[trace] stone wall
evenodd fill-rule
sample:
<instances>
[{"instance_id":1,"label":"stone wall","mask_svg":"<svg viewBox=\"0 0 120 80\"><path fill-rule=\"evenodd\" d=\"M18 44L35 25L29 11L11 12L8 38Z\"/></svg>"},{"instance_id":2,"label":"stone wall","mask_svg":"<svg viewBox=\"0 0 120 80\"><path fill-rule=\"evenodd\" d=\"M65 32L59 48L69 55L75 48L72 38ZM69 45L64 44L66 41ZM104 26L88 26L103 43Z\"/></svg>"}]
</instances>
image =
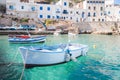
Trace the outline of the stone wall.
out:
<instances>
[{"instance_id":1,"label":"stone wall","mask_svg":"<svg viewBox=\"0 0 120 80\"><path fill-rule=\"evenodd\" d=\"M4 18L0 18L0 24L7 26L12 26L12 22L11 18L8 19Z\"/></svg>"}]
</instances>

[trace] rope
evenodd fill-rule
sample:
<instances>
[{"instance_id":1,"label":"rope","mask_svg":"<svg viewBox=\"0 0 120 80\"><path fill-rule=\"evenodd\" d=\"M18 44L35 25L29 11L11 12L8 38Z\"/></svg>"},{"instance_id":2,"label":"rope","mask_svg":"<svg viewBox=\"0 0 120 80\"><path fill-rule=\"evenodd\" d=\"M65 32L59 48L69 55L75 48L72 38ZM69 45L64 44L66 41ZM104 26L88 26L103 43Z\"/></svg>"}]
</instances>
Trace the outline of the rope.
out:
<instances>
[{"instance_id":1,"label":"rope","mask_svg":"<svg viewBox=\"0 0 120 80\"><path fill-rule=\"evenodd\" d=\"M16 55L15 55L13 60L14 62L19 52L19 50L18 48ZM11 63L6 66L9 66L13 64L13 62L11 62Z\"/></svg>"},{"instance_id":2,"label":"rope","mask_svg":"<svg viewBox=\"0 0 120 80\"><path fill-rule=\"evenodd\" d=\"M22 73L20 77L20 80L22 80L23 74L24 74L25 66L25 62L27 58L28 50L28 48L25 54L27 54L25 56L25 60L22 55L23 63L24 66L23 67Z\"/></svg>"}]
</instances>

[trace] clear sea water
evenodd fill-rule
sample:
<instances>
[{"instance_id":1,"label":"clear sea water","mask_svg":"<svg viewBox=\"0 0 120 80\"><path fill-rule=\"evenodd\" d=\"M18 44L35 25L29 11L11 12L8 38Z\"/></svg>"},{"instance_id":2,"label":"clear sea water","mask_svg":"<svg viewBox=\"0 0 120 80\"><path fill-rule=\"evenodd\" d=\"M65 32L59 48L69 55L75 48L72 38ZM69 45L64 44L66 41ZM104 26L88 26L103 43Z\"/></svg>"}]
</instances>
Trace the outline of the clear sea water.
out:
<instances>
[{"instance_id":1,"label":"clear sea water","mask_svg":"<svg viewBox=\"0 0 120 80\"><path fill-rule=\"evenodd\" d=\"M58 36L48 35L45 43L27 44L10 44L8 41L8 37L6 36L1 36L0 34L0 80L42 80L120 80L120 36L114 35L97 35L85 34L81 34L73 37L69 37L66 35L62 35ZM70 62L62 64L57 65L40 67L36 67L25 69L24 68L23 60L20 53L18 49L21 46L26 46L41 45L45 44L49 45L63 43L68 43L69 41L74 43L78 43L85 44L89 46L89 50L87 55L77 58L77 62L70 61ZM23 71L23 76L22 74Z\"/></svg>"}]
</instances>

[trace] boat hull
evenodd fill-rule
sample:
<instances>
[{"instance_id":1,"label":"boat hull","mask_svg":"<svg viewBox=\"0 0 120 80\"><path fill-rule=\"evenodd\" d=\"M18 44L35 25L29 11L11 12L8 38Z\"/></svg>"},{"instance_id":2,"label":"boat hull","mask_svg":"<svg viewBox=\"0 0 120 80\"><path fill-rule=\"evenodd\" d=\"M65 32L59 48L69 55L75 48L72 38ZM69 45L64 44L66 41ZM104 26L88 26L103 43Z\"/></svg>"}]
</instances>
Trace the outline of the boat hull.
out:
<instances>
[{"instance_id":1,"label":"boat hull","mask_svg":"<svg viewBox=\"0 0 120 80\"><path fill-rule=\"evenodd\" d=\"M80 47L76 49L72 50L70 50L70 55L65 52L67 51L63 50L53 51L55 52L51 51L48 51L44 50L40 51L42 50L30 49L23 47L21 47L19 48L23 58L25 65L29 66L30 65L34 66L35 65L43 66L50 65L58 64L70 61L71 60L73 60L80 56L85 55L86 55L87 51L88 51L88 47L85 45L82 47Z\"/></svg>"},{"instance_id":2,"label":"boat hull","mask_svg":"<svg viewBox=\"0 0 120 80\"><path fill-rule=\"evenodd\" d=\"M46 38L47 37L36 37L34 38L26 38L28 39L20 38L10 38L8 39L10 43L32 43L45 42Z\"/></svg>"}]
</instances>

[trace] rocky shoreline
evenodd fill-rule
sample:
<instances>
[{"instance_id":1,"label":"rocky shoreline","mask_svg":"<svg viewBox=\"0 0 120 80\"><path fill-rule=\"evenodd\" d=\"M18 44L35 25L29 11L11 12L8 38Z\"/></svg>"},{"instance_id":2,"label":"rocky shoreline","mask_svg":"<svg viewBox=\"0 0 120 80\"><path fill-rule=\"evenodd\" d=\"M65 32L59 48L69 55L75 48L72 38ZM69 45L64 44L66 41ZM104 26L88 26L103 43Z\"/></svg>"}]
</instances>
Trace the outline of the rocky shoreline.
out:
<instances>
[{"instance_id":1,"label":"rocky shoreline","mask_svg":"<svg viewBox=\"0 0 120 80\"><path fill-rule=\"evenodd\" d=\"M81 22L83 23L79 23L69 24L70 26L71 24L71 26L64 29L63 27L62 31L61 28L57 28L60 30L61 30L60 34L68 34L69 32L77 34L97 34L112 35L119 35L120 33L120 22L90 22L92 23L85 22ZM29 33L33 35L45 35L54 34L54 33L57 29L54 30L44 30L40 31L36 30L29 30ZM0 30L0 35L17 34L27 34L26 30ZM68 24L66 24L67 27Z\"/></svg>"},{"instance_id":2,"label":"rocky shoreline","mask_svg":"<svg viewBox=\"0 0 120 80\"><path fill-rule=\"evenodd\" d=\"M47 30L45 30L45 27L44 29L43 24L40 24L38 19L38 21L35 21L31 19L25 19L17 18L14 16L9 15L1 14L0 20L0 24L2 25L9 26L9 27L14 26L18 27L21 24L25 24L30 25L28 24L33 24L37 26L36 30L29 30L30 34L35 35L48 34L46 35L50 34L54 34L55 31L60 30L60 33L63 34L68 34L68 32L74 33L77 34L99 34L114 35L112 34L119 35L120 33L120 22L82 22L76 23L68 21L60 20L40 20L47 25L46 28L47 26ZM26 34L26 30L0 30L0 35L16 34ZM41 29L41 31L38 30Z\"/></svg>"}]
</instances>

